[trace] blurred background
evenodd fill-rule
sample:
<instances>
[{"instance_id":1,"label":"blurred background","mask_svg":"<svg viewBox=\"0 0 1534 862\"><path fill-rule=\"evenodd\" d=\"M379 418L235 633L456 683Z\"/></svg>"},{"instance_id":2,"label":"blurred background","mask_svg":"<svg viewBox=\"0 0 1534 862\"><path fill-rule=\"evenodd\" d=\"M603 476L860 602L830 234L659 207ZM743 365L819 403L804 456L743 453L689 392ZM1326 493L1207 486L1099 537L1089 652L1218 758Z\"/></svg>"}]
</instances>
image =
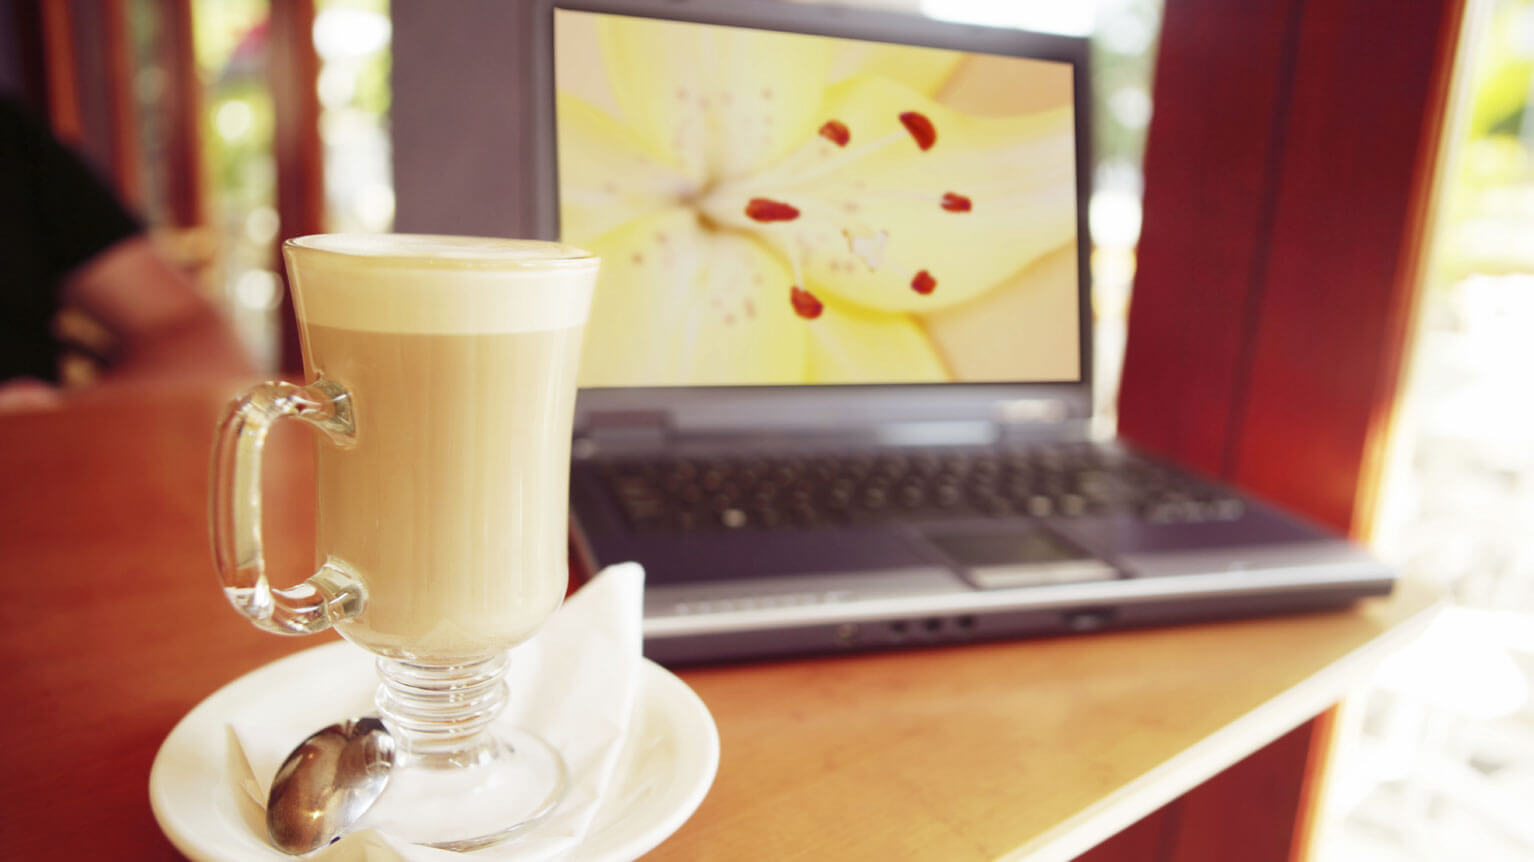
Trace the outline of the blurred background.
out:
<instances>
[{"instance_id":1,"label":"blurred background","mask_svg":"<svg viewBox=\"0 0 1534 862\"><path fill-rule=\"evenodd\" d=\"M1415 330L1371 544L1380 555L1449 596L1451 605L1414 646L1386 662L1369 688L1347 704L1316 857L1325 860L1534 859L1534 700L1534 401L1525 378L1534 365L1534 21L1534 0L1468 0L1446 121ZM395 221L390 141L391 16L388 0L120 0L98 3L4 2L0 7L0 88L17 92L39 76L56 83L45 107L56 129L82 149L154 226L155 235L235 317L242 336L265 368L283 367L282 288L275 245L280 234L343 230L386 231ZM1111 430L1141 218L1141 162L1149 119L1162 0L1018 0L860 0L856 3L947 19L1091 37L1094 48L1094 193L1091 204L1098 405L1103 427ZM41 31L46 39L37 47L18 34Z\"/></svg>"}]
</instances>

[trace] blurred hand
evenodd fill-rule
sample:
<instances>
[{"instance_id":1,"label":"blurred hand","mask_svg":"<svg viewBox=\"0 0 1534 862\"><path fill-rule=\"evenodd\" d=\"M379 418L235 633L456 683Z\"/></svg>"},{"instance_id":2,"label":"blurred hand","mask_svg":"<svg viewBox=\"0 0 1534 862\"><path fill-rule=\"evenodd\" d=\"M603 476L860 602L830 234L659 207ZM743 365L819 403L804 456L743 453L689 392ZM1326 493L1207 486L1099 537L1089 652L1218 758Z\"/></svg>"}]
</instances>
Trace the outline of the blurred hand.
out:
<instances>
[{"instance_id":1,"label":"blurred hand","mask_svg":"<svg viewBox=\"0 0 1534 862\"><path fill-rule=\"evenodd\" d=\"M43 381L31 378L15 378L0 383L0 412L14 412L46 409L50 409L63 403L64 399L62 392L58 387Z\"/></svg>"}]
</instances>

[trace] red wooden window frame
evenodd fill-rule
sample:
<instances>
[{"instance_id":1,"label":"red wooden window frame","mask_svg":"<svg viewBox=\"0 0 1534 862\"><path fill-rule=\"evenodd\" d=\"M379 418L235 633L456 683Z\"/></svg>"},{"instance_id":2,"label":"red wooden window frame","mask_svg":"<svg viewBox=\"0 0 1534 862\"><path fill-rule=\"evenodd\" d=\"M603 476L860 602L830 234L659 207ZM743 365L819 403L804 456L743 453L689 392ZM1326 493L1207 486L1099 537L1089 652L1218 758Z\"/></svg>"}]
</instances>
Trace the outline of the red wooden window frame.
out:
<instances>
[{"instance_id":1,"label":"red wooden window frame","mask_svg":"<svg viewBox=\"0 0 1534 862\"><path fill-rule=\"evenodd\" d=\"M1360 537L1367 531L1418 289L1418 273L1463 0L1402 4L1381 0L1167 0L1145 160L1144 214L1119 403L1121 434L1148 450L1253 491L1323 523ZM1082 857L1090 861L1289 860L1307 857L1335 716L1333 709L1294 730Z\"/></svg>"}]
</instances>

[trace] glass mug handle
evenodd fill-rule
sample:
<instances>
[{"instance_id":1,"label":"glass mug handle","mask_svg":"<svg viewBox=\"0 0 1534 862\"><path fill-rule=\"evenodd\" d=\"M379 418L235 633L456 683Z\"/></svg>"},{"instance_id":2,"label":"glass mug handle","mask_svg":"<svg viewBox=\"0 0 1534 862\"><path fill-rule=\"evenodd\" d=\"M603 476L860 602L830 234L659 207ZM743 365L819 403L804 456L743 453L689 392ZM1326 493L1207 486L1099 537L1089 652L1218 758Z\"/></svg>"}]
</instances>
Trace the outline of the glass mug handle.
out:
<instances>
[{"instance_id":1,"label":"glass mug handle","mask_svg":"<svg viewBox=\"0 0 1534 862\"><path fill-rule=\"evenodd\" d=\"M230 405L217 431L211 472L210 523L216 566L227 598L255 627L281 634L298 635L319 632L362 611L366 594L356 574L343 562L328 556L318 572L303 583L288 589L272 589L267 578L261 529L261 457L267 434L276 420L296 418L320 429L333 444L349 449L356 437L348 391L333 381L319 380L305 387L280 381L259 384Z\"/></svg>"}]
</instances>

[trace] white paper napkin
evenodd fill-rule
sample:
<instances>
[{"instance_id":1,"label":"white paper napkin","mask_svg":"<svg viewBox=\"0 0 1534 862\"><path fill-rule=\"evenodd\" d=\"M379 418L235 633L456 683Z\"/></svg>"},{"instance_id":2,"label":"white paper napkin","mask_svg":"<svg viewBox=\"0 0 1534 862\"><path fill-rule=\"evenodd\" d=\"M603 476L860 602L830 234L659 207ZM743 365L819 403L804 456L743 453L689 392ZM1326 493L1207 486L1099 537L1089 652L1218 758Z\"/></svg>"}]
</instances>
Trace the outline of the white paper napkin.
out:
<instances>
[{"instance_id":1,"label":"white paper napkin","mask_svg":"<svg viewBox=\"0 0 1534 862\"><path fill-rule=\"evenodd\" d=\"M532 833L467 855L413 845L390 837L384 827L360 830L305 858L328 862L379 862L448 860L468 855L478 858L531 860L556 858L572 850L586 834L611 781L625 735L633 717L641 665L643 569L635 562L609 567L573 595L532 640L512 650L507 679L512 698L500 721L538 734L564 755L571 783L559 808ZM378 682L370 655L358 647L355 658L316 678L296 680L284 700L231 723L227 778L240 792L235 795L253 801L242 813L248 827L266 844L263 804L280 761L301 741L317 729L346 717L377 713L371 701Z\"/></svg>"}]
</instances>

